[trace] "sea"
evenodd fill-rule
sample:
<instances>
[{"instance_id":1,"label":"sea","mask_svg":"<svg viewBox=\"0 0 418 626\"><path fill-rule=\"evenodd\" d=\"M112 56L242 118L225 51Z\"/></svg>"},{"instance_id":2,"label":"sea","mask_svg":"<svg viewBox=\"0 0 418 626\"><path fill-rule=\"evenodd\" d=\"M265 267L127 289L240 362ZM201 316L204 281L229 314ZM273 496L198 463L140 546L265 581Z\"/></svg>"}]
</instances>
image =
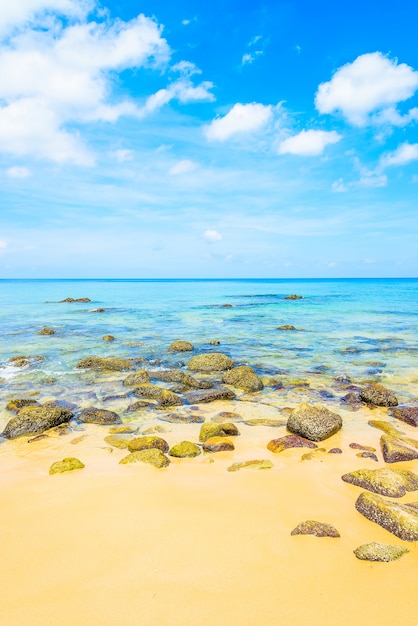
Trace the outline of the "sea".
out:
<instances>
[{"instance_id":1,"label":"sea","mask_svg":"<svg viewBox=\"0 0 418 626\"><path fill-rule=\"evenodd\" d=\"M191 355L215 351L229 355L237 365L249 365L270 384L255 397L260 400L292 405L300 401L321 402L334 407L340 403L343 390L337 387L344 380L346 389L376 381L396 390L401 402L406 403L418 397L418 279L252 279L204 280L80 279L0 280L0 392L1 422L10 416L3 410L8 399L31 394L50 399L56 397L100 404L101 396L92 392L92 378L75 366L85 356L140 357L146 359L144 368L186 368ZM193 343L194 352L174 353L168 351L171 342L180 339ZM107 381L106 392L120 390L120 379L113 374ZM19 368L9 360L16 356L26 356L29 363ZM67 298L89 298L90 302L61 302ZM54 335L38 335L44 326L53 329ZM102 340L109 333L116 339L110 342ZM283 325L292 325L296 330L281 330ZM289 295L303 296L296 299L287 299Z\"/></svg>"}]
</instances>

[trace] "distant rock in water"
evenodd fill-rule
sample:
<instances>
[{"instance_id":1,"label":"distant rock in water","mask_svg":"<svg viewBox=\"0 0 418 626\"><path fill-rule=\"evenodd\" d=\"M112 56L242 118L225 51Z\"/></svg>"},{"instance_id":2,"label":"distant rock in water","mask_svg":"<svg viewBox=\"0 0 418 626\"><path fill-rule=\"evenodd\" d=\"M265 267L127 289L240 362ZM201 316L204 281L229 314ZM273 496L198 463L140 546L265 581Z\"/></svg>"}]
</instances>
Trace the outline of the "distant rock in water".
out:
<instances>
[{"instance_id":1,"label":"distant rock in water","mask_svg":"<svg viewBox=\"0 0 418 626\"><path fill-rule=\"evenodd\" d=\"M292 294L285 296L284 300L295 300L302 299L303 297L303 296L295 294Z\"/></svg>"},{"instance_id":2,"label":"distant rock in water","mask_svg":"<svg viewBox=\"0 0 418 626\"><path fill-rule=\"evenodd\" d=\"M104 370L119 371L130 370L135 368L136 363L145 361L141 358L119 358L101 357L89 356L91 357L86 357L80 360L76 367L79 369L93 369Z\"/></svg>"},{"instance_id":3,"label":"distant rock in water","mask_svg":"<svg viewBox=\"0 0 418 626\"><path fill-rule=\"evenodd\" d=\"M39 335L54 335L55 333L56 332L52 329L48 327L45 327L36 333Z\"/></svg>"},{"instance_id":4,"label":"distant rock in water","mask_svg":"<svg viewBox=\"0 0 418 626\"><path fill-rule=\"evenodd\" d=\"M216 352L202 354L194 357L189 361L188 369L192 371L224 371L233 368L234 363L230 357L222 353Z\"/></svg>"},{"instance_id":5,"label":"distant rock in water","mask_svg":"<svg viewBox=\"0 0 418 626\"><path fill-rule=\"evenodd\" d=\"M169 347L169 352L185 352L194 350L194 346L190 342L182 340L176 340L171 343Z\"/></svg>"},{"instance_id":6,"label":"distant rock in water","mask_svg":"<svg viewBox=\"0 0 418 626\"><path fill-rule=\"evenodd\" d=\"M388 407L397 406L398 402L397 398L393 392L387 389L379 383L372 383L360 391L360 397L365 403L370 404L377 406L381 406Z\"/></svg>"},{"instance_id":7,"label":"distant rock in water","mask_svg":"<svg viewBox=\"0 0 418 626\"><path fill-rule=\"evenodd\" d=\"M286 325L282 325L278 327L277 326L277 330L288 331L295 331L297 330L295 326L288 324L284 324Z\"/></svg>"},{"instance_id":8,"label":"distant rock in water","mask_svg":"<svg viewBox=\"0 0 418 626\"><path fill-rule=\"evenodd\" d=\"M87 298L86 297L82 298L75 299L71 297L69 297L65 299L58 302L61 303L87 303L91 302L91 299Z\"/></svg>"},{"instance_id":9,"label":"distant rock in water","mask_svg":"<svg viewBox=\"0 0 418 626\"><path fill-rule=\"evenodd\" d=\"M102 337L102 340L108 342L110 342L115 340L115 337L112 335L106 335Z\"/></svg>"}]
</instances>

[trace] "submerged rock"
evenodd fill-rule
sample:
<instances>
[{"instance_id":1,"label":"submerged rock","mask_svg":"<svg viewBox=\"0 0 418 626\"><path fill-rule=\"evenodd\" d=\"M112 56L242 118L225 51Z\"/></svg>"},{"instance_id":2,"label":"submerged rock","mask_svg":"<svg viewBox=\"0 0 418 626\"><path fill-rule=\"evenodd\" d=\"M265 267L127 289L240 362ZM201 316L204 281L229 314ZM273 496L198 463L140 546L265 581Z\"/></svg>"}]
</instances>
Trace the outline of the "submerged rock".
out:
<instances>
[{"instance_id":1,"label":"submerged rock","mask_svg":"<svg viewBox=\"0 0 418 626\"><path fill-rule=\"evenodd\" d=\"M112 434L105 437L103 440L111 446L120 449L127 449L132 438L128 436L123 436L123 434L119 435L115 434Z\"/></svg>"},{"instance_id":2,"label":"submerged rock","mask_svg":"<svg viewBox=\"0 0 418 626\"><path fill-rule=\"evenodd\" d=\"M211 452L230 451L234 450L234 444L228 439L221 436L213 436L206 440L202 447L205 452Z\"/></svg>"},{"instance_id":3,"label":"submerged rock","mask_svg":"<svg viewBox=\"0 0 418 626\"><path fill-rule=\"evenodd\" d=\"M169 455L174 457L181 458L190 458L195 457L201 454L201 449L195 444L191 442L187 441L182 441L172 447L169 451Z\"/></svg>"},{"instance_id":4,"label":"submerged rock","mask_svg":"<svg viewBox=\"0 0 418 626\"><path fill-rule=\"evenodd\" d=\"M172 413L168 413L170 414L159 415L157 419L171 423L183 423L187 424L192 423L202 423L205 421L203 417L197 414L184 415L180 415Z\"/></svg>"},{"instance_id":5,"label":"submerged rock","mask_svg":"<svg viewBox=\"0 0 418 626\"><path fill-rule=\"evenodd\" d=\"M8 362L14 367L25 367L44 360L46 359L46 357L37 355L35 356L28 356L28 357L21 355L15 355L17 356L9 357Z\"/></svg>"},{"instance_id":6,"label":"submerged rock","mask_svg":"<svg viewBox=\"0 0 418 626\"><path fill-rule=\"evenodd\" d=\"M313 441L321 441L331 436L340 430L342 426L342 420L339 415L330 411L326 408L321 406L315 407L304 403L295 408L289 417L287 424L287 429L296 434Z\"/></svg>"},{"instance_id":7,"label":"submerged rock","mask_svg":"<svg viewBox=\"0 0 418 626\"><path fill-rule=\"evenodd\" d=\"M79 421L86 423L90 423L102 425L117 424L122 423L120 416L116 413L112 411L103 409L99 409L95 407L92 407L81 410L77 417Z\"/></svg>"},{"instance_id":8,"label":"submerged rock","mask_svg":"<svg viewBox=\"0 0 418 626\"><path fill-rule=\"evenodd\" d=\"M212 422L221 423L234 421L242 421L242 417L238 413L229 411L222 411L212 417Z\"/></svg>"},{"instance_id":9,"label":"submerged rock","mask_svg":"<svg viewBox=\"0 0 418 626\"><path fill-rule=\"evenodd\" d=\"M360 391L360 397L365 403L370 404L377 406L381 406L388 407L397 406L398 402L397 398L393 392L385 388L382 384L378 383L372 383Z\"/></svg>"},{"instance_id":10,"label":"submerged rock","mask_svg":"<svg viewBox=\"0 0 418 626\"><path fill-rule=\"evenodd\" d=\"M205 442L210 438L216 437L239 436L240 434L238 429L235 424L231 423L225 423L221 424L212 422L205 422L202 426L200 430L199 439L201 442Z\"/></svg>"},{"instance_id":11,"label":"submerged rock","mask_svg":"<svg viewBox=\"0 0 418 626\"><path fill-rule=\"evenodd\" d=\"M141 369L136 371L129 375L123 381L123 386L134 386L150 382L150 376L146 370Z\"/></svg>"},{"instance_id":12,"label":"submerged rock","mask_svg":"<svg viewBox=\"0 0 418 626\"><path fill-rule=\"evenodd\" d=\"M145 361L141 358L125 358L99 357L89 356L91 357L86 357L80 360L76 367L79 369L92 369L116 371L121 371L134 369L137 362Z\"/></svg>"},{"instance_id":13,"label":"submerged rock","mask_svg":"<svg viewBox=\"0 0 418 626\"><path fill-rule=\"evenodd\" d=\"M67 457L69 458L65 458L61 461L56 462L52 464L49 470L50 475L58 473L62 473L79 469L83 469L85 466L79 459L71 457Z\"/></svg>"},{"instance_id":14,"label":"submerged rock","mask_svg":"<svg viewBox=\"0 0 418 626\"><path fill-rule=\"evenodd\" d=\"M13 439L25 434L36 434L41 433L49 429L69 421L73 416L73 412L67 409L57 408L52 408L41 406L28 406L21 409L18 414L9 421L4 429L3 436L8 439Z\"/></svg>"},{"instance_id":15,"label":"submerged rock","mask_svg":"<svg viewBox=\"0 0 418 626\"><path fill-rule=\"evenodd\" d=\"M55 333L56 332L52 329L48 327L45 327L36 333L39 335L54 335Z\"/></svg>"},{"instance_id":16,"label":"submerged rock","mask_svg":"<svg viewBox=\"0 0 418 626\"><path fill-rule=\"evenodd\" d=\"M129 451L132 452L150 449L156 448L164 452L168 452L169 448L168 444L165 440L160 437L156 436L144 436L136 438L130 440L128 446Z\"/></svg>"},{"instance_id":17,"label":"submerged rock","mask_svg":"<svg viewBox=\"0 0 418 626\"><path fill-rule=\"evenodd\" d=\"M171 343L169 347L169 352L185 352L194 350L194 347L190 342L182 340L176 340Z\"/></svg>"},{"instance_id":18,"label":"submerged rock","mask_svg":"<svg viewBox=\"0 0 418 626\"><path fill-rule=\"evenodd\" d=\"M308 520L301 523L291 531L291 536L300 535L313 535L319 537L328 537L337 538L341 536L337 529L330 524L316 521L312 520Z\"/></svg>"},{"instance_id":19,"label":"submerged rock","mask_svg":"<svg viewBox=\"0 0 418 626\"><path fill-rule=\"evenodd\" d=\"M266 447L272 452L277 453L290 448L297 448L304 447L313 449L317 449L317 445L308 440L297 435L286 435L286 436L276 439L271 440Z\"/></svg>"},{"instance_id":20,"label":"submerged rock","mask_svg":"<svg viewBox=\"0 0 418 626\"><path fill-rule=\"evenodd\" d=\"M295 331L297 330L295 326L288 324L284 324L286 325L282 325L278 327L277 326L277 330L291 331Z\"/></svg>"},{"instance_id":21,"label":"submerged rock","mask_svg":"<svg viewBox=\"0 0 418 626\"><path fill-rule=\"evenodd\" d=\"M418 407L399 407L390 411L392 416L412 426L417 427L418 425Z\"/></svg>"},{"instance_id":22,"label":"submerged rock","mask_svg":"<svg viewBox=\"0 0 418 626\"><path fill-rule=\"evenodd\" d=\"M342 480L346 482L378 494L394 498L398 498L403 496L408 492L418 490L418 476L411 471L383 468L382 469L372 470L367 469L354 471L343 475Z\"/></svg>"},{"instance_id":23,"label":"submerged rock","mask_svg":"<svg viewBox=\"0 0 418 626\"><path fill-rule=\"evenodd\" d=\"M235 393L229 389L223 388L216 388L218 389L200 390L192 391L185 394L187 401L191 404L207 403L219 400L234 400L236 397Z\"/></svg>"},{"instance_id":24,"label":"submerged rock","mask_svg":"<svg viewBox=\"0 0 418 626\"><path fill-rule=\"evenodd\" d=\"M352 443L350 443L349 446L350 448L364 451L375 452L376 450L376 448L369 446L368 446L354 442Z\"/></svg>"},{"instance_id":25,"label":"submerged rock","mask_svg":"<svg viewBox=\"0 0 418 626\"><path fill-rule=\"evenodd\" d=\"M396 437L389 435L382 435L380 442L383 457L386 463L393 463L403 461L408 461L418 459L418 441L404 437Z\"/></svg>"},{"instance_id":26,"label":"submerged rock","mask_svg":"<svg viewBox=\"0 0 418 626\"><path fill-rule=\"evenodd\" d=\"M418 541L418 503L404 504L386 500L382 496L367 492L363 492L358 498L355 505L358 512L371 521L376 523L401 539L407 541Z\"/></svg>"},{"instance_id":27,"label":"submerged rock","mask_svg":"<svg viewBox=\"0 0 418 626\"><path fill-rule=\"evenodd\" d=\"M260 470L271 469L275 466L270 460L248 460L250 461L238 462L233 464L227 468L227 471L232 472L238 471L242 469L256 469Z\"/></svg>"},{"instance_id":28,"label":"submerged rock","mask_svg":"<svg viewBox=\"0 0 418 626\"><path fill-rule=\"evenodd\" d=\"M205 372L220 371L224 371L234 367L234 362L227 355L217 352L211 352L213 353L203 354L194 357L189 361L188 369L192 371L201 371Z\"/></svg>"},{"instance_id":29,"label":"submerged rock","mask_svg":"<svg viewBox=\"0 0 418 626\"><path fill-rule=\"evenodd\" d=\"M396 560L410 551L408 549L401 546L395 546L374 542L366 544L363 544L353 551L355 555L358 559L375 562L388 562Z\"/></svg>"},{"instance_id":30,"label":"submerged rock","mask_svg":"<svg viewBox=\"0 0 418 626\"><path fill-rule=\"evenodd\" d=\"M277 427L281 427L287 425L287 421L283 420L279 420L267 418L255 418L253 419L247 419L243 420L243 423L250 426L260 426Z\"/></svg>"},{"instance_id":31,"label":"submerged rock","mask_svg":"<svg viewBox=\"0 0 418 626\"><path fill-rule=\"evenodd\" d=\"M170 391L151 384L141 384L133 390L134 395L141 398L145 398L157 400L162 407L171 406L182 405L182 398L178 395Z\"/></svg>"},{"instance_id":32,"label":"submerged rock","mask_svg":"<svg viewBox=\"0 0 418 626\"><path fill-rule=\"evenodd\" d=\"M239 366L228 370L222 377L222 382L236 387L244 389L247 391L258 391L263 389L263 384L260 378L257 376L252 368L248 366Z\"/></svg>"},{"instance_id":33,"label":"submerged rock","mask_svg":"<svg viewBox=\"0 0 418 626\"><path fill-rule=\"evenodd\" d=\"M113 335L109 335L109 334L102 337L102 340L107 342L111 342L115 340L115 337Z\"/></svg>"},{"instance_id":34,"label":"submerged rock","mask_svg":"<svg viewBox=\"0 0 418 626\"><path fill-rule=\"evenodd\" d=\"M153 448L134 452L123 458L120 462L120 464L126 464L140 462L146 463L154 466L159 469L167 467L170 463L170 460L164 454L160 449Z\"/></svg>"},{"instance_id":35,"label":"submerged rock","mask_svg":"<svg viewBox=\"0 0 418 626\"><path fill-rule=\"evenodd\" d=\"M137 401L128 405L124 412L127 413L133 413L137 411L143 410L145 409L156 408L157 406L156 404L150 401L140 400Z\"/></svg>"}]
</instances>

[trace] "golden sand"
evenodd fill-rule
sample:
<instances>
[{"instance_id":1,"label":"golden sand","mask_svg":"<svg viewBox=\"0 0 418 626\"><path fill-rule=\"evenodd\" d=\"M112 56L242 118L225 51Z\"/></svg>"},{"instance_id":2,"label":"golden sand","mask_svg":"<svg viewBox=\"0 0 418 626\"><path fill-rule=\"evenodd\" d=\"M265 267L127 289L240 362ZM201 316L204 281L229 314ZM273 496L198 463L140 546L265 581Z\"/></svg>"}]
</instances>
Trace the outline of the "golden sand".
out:
<instances>
[{"instance_id":1,"label":"golden sand","mask_svg":"<svg viewBox=\"0 0 418 626\"><path fill-rule=\"evenodd\" d=\"M378 448L381 432L368 426L366 420L387 418L385 411L364 409L356 413L343 412L344 430L320 445L328 449L339 445L344 454L315 453L310 460L300 460L309 449L290 449L275 455L265 448L270 439L286 435L286 429L238 424L242 436L233 439L236 451L202 455L193 459L173 459L168 469L158 470L144 464L118 465L127 450L111 449L104 441L109 428L90 425L82 432L63 436L53 435L28 444L25 437L0 445L1 624L9 626L80 626L113 625L210 626L388 625L416 626L418 551L415 544L402 541L357 513L353 505L361 490L340 480L343 473L357 469L383 467L383 463L357 457L349 442L358 442ZM393 563L371 563L358 560L352 553L359 545L375 541L408 547L411 552ZM289 535L294 526L307 519L329 522L340 531L340 539ZM184 439L198 441L199 424L176 425L154 421L168 430L161 435L172 445ZM53 476L48 475L50 464L67 456L76 456L86 465L85 469ZM226 471L233 462L266 458L274 462L274 469ZM240 414L249 417L278 417L277 409L240 402ZM232 410L227 403L218 403L204 409L209 417L219 410ZM417 470L417 462L397 464L393 467ZM418 495L412 493L399 500L406 503L418 500ZM413 429L398 422L399 428L413 437Z\"/></svg>"}]
</instances>

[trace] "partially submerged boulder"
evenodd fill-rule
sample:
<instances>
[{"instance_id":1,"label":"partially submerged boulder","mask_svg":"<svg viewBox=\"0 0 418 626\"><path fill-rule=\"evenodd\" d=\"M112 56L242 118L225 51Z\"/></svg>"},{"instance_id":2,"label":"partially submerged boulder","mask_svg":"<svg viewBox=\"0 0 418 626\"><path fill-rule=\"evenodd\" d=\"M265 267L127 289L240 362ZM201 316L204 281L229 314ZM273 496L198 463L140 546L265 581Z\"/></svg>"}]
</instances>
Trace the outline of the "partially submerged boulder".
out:
<instances>
[{"instance_id":1,"label":"partially submerged boulder","mask_svg":"<svg viewBox=\"0 0 418 626\"><path fill-rule=\"evenodd\" d=\"M123 381L123 386L133 386L140 385L144 383L150 383L150 376L146 370L141 369L134 372L126 377Z\"/></svg>"},{"instance_id":2,"label":"partially submerged boulder","mask_svg":"<svg viewBox=\"0 0 418 626\"><path fill-rule=\"evenodd\" d=\"M55 331L52 329L48 327L45 327L36 333L39 335L44 335L46 336L55 334Z\"/></svg>"},{"instance_id":3,"label":"partially submerged boulder","mask_svg":"<svg viewBox=\"0 0 418 626\"><path fill-rule=\"evenodd\" d=\"M107 342L111 342L115 340L115 337L113 335L107 334L102 337L102 340Z\"/></svg>"},{"instance_id":4,"label":"partially submerged boulder","mask_svg":"<svg viewBox=\"0 0 418 626\"><path fill-rule=\"evenodd\" d=\"M316 407L303 403L294 409L288 419L287 427L291 432L313 441L321 441L331 436L340 430L342 426L342 420L339 415L330 411L326 408L321 406Z\"/></svg>"},{"instance_id":5,"label":"partially submerged boulder","mask_svg":"<svg viewBox=\"0 0 418 626\"><path fill-rule=\"evenodd\" d=\"M414 503L406 504L385 500L382 496L368 492L362 492L358 498L355 505L358 512L371 521L376 523L401 539L407 541L418 541L418 503Z\"/></svg>"},{"instance_id":6,"label":"partially submerged boulder","mask_svg":"<svg viewBox=\"0 0 418 626\"><path fill-rule=\"evenodd\" d=\"M216 352L203 354L193 357L188 364L188 369L192 371L212 372L213 371L224 371L233 368L234 363L230 357L222 353Z\"/></svg>"},{"instance_id":7,"label":"partially submerged boulder","mask_svg":"<svg viewBox=\"0 0 418 626\"><path fill-rule=\"evenodd\" d=\"M171 382L180 383L188 387L198 389L210 389L213 385L210 381L200 381L183 371L176 369L172 370L164 370L150 371L149 374L150 378L166 382Z\"/></svg>"},{"instance_id":8,"label":"partially submerged boulder","mask_svg":"<svg viewBox=\"0 0 418 626\"><path fill-rule=\"evenodd\" d=\"M157 386L150 384L145 383L140 385L133 390L133 394L138 397L141 398L153 399L158 401L160 406L164 407L171 406L182 405L182 398L175 393Z\"/></svg>"},{"instance_id":9,"label":"partially submerged boulder","mask_svg":"<svg viewBox=\"0 0 418 626\"><path fill-rule=\"evenodd\" d=\"M85 466L79 459L71 457L67 457L60 461L56 462L52 464L49 470L49 474L52 475L58 473L62 473L80 469L83 469Z\"/></svg>"},{"instance_id":10,"label":"partially submerged boulder","mask_svg":"<svg viewBox=\"0 0 418 626\"><path fill-rule=\"evenodd\" d=\"M28 406L21 409L15 417L11 418L4 429L3 436L8 439L13 439L22 435L42 433L47 430L69 421L73 416L73 412L67 409L59 408L53 408L41 406Z\"/></svg>"},{"instance_id":11,"label":"partially submerged boulder","mask_svg":"<svg viewBox=\"0 0 418 626\"><path fill-rule=\"evenodd\" d=\"M195 444L191 442L187 441L183 441L171 447L169 451L169 455L174 457L181 458L190 458L195 457L201 454L201 449Z\"/></svg>"},{"instance_id":12,"label":"partially submerged boulder","mask_svg":"<svg viewBox=\"0 0 418 626\"><path fill-rule=\"evenodd\" d=\"M71 297L68 297L63 300L59 301L59 303L88 303L92 300L86 297L80 298L75 299Z\"/></svg>"},{"instance_id":13,"label":"partially submerged boulder","mask_svg":"<svg viewBox=\"0 0 418 626\"><path fill-rule=\"evenodd\" d=\"M304 447L313 449L317 448L317 445L307 439L301 437L297 435L287 435L280 438L274 439L268 443L267 447L271 452L278 453L290 448L297 448Z\"/></svg>"},{"instance_id":14,"label":"partially submerged boulder","mask_svg":"<svg viewBox=\"0 0 418 626\"><path fill-rule=\"evenodd\" d=\"M418 490L418 476L410 471L385 468L374 470L365 469L357 470L343 475L342 480L346 482L378 494L394 498L398 498L403 496L408 492Z\"/></svg>"},{"instance_id":15,"label":"partially submerged boulder","mask_svg":"<svg viewBox=\"0 0 418 626\"><path fill-rule=\"evenodd\" d=\"M277 330L288 331L295 331L297 330L295 326L288 324L284 324L286 325L282 325L278 327L277 326Z\"/></svg>"},{"instance_id":16,"label":"partially submerged boulder","mask_svg":"<svg viewBox=\"0 0 418 626\"><path fill-rule=\"evenodd\" d=\"M353 551L355 555L358 559L374 562L388 562L396 560L410 551L408 549L401 546L395 546L374 542L366 544L363 544Z\"/></svg>"},{"instance_id":17,"label":"partially submerged boulder","mask_svg":"<svg viewBox=\"0 0 418 626\"><path fill-rule=\"evenodd\" d=\"M295 300L302 299L303 297L303 296L295 294L292 294L285 296L284 300Z\"/></svg>"},{"instance_id":18,"label":"partially submerged boulder","mask_svg":"<svg viewBox=\"0 0 418 626\"><path fill-rule=\"evenodd\" d=\"M200 442L204 442L211 438L216 437L239 436L239 431L235 424L231 423L222 423L206 422L202 424L200 431L199 438Z\"/></svg>"},{"instance_id":19,"label":"partially submerged boulder","mask_svg":"<svg viewBox=\"0 0 418 626\"><path fill-rule=\"evenodd\" d=\"M227 384L253 392L263 389L263 384L260 378L257 376L252 368L248 366L239 366L228 370L222 377L222 382Z\"/></svg>"},{"instance_id":20,"label":"partially submerged boulder","mask_svg":"<svg viewBox=\"0 0 418 626\"><path fill-rule=\"evenodd\" d=\"M194 346L190 342L182 340L176 340L171 343L169 347L169 351L172 352L185 352L194 350Z\"/></svg>"},{"instance_id":21,"label":"partially submerged boulder","mask_svg":"<svg viewBox=\"0 0 418 626\"><path fill-rule=\"evenodd\" d=\"M418 441L404 437L395 437L391 435L382 435L380 442L382 452L385 463L392 463L411 460L418 459Z\"/></svg>"},{"instance_id":22,"label":"partially submerged boulder","mask_svg":"<svg viewBox=\"0 0 418 626\"><path fill-rule=\"evenodd\" d=\"M154 448L134 452L128 455L121 460L119 464L127 464L141 462L149 464L159 469L167 467L170 463L170 460L164 454L161 450Z\"/></svg>"},{"instance_id":23,"label":"partially submerged boulder","mask_svg":"<svg viewBox=\"0 0 418 626\"><path fill-rule=\"evenodd\" d=\"M335 527L328 523L320 522L313 520L307 520L297 525L291 532L291 536L300 535L313 535L317 537L329 537L336 538L340 537L340 533L338 531Z\"/></svg>"},{"instance_id":24,"label":"partially submerged boulder","mask_svg":"<svg viewBox=\"0 0 418 626\"><path fill-rule=\"evenodd\" d=\"M91 357L86 357L80 360L76 367L79 369L92 369L116 371L133 370L138 362L145 361L141 358L136 358L102 357L89 356Z\"/></svg>"},{"instance_id":25,"label":"partially submerged boulder","mask_svg":"<svg viewBox=\"0 0 418 626\"><path fill-rule=\"evenodd\" d=\"M92 407L81 410L77 417L79 421L86 423L98 424L101 425L118 424L122 423L120 416L116 413L112 411L104 409L100 409L95 407Z\"/></svg>"},{"instance_id":26,"label":"partially submerged boulder","mask_svg":"<svg viewBox=\"0 0 418 626\"><path fill-rule=\"evenodd\" d=\"M382 384L378 383L372 383L361 390L359 396L363 402L377 406L390 407L397 406L398 402L397 398L393 392L385 388Z\"/></svg>"}]
</instances>

